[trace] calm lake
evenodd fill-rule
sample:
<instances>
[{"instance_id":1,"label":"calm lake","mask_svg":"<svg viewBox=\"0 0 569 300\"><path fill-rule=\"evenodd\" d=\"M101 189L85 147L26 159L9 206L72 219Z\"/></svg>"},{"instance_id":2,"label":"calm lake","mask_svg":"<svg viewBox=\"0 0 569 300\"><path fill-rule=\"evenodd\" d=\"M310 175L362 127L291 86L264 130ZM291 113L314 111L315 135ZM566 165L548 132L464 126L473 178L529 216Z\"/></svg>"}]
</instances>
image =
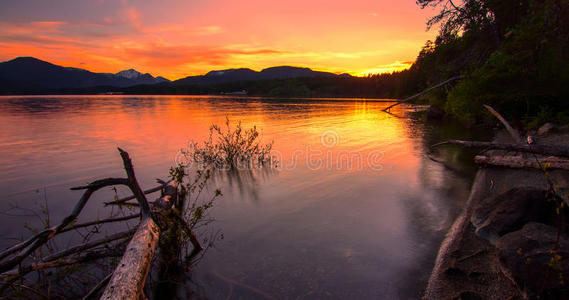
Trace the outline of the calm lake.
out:
<instances>
[{"instance_id":1,"label":"calm lake","mask_svg":"<svg viewBox=\"0 0 569 300\"><path fill-rule=\"evenodd\" d=\"M0 245L4 247L31 233L22 226L39 227L40 222L27 208L40 212L47 202L51 223L58 223L72 208L82 193L68 188L106 177L124 177L122 163L116 147L129 151L142 189L154 188L156 178L167 179L169 168L177 163L180 151L191 141L201 141L208 137L210 124L224 124L226 116L234 124L240 120L245 128L257 126L264 142L273 142L279 168L271 170L259 170L242 177L223 177L213 181L211 189L220 188L224 195L218 198L211 214L216 220L210 227L224 235L192 270L182 276L175 292L178 298L237 299L418 299L423 291L442 239L467 199L475 169L471 162L472 154L453 147L437 150L433 156L446 162L446 167L427 156L431 144L451 138L481 138L455 124L426 121L424 112L410 106L398 106L388 114L381 111L389 103L359 99L328 100L243 98L200 96L39 96L35 97L0 97L0 212ZM85 221L105 217L109 211L101 203L112 199L114 193L109 189L91 199L80 220ZM128 196L127 191L119 190L118 196Z\"/></svg>"}]
</instances>

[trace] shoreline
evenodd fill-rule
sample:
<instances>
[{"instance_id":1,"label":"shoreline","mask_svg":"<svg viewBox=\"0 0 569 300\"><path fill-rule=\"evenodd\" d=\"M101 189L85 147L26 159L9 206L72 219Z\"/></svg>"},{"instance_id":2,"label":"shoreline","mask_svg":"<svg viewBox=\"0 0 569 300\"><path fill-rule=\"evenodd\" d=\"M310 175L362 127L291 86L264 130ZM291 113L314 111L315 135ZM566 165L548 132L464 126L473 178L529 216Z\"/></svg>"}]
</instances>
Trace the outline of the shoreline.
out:
<instances>
[{"instance_id":1,"label":"shoreline","mask_svg":"<svg viewBox=\"0 0 569 300\"><path fill-rule=\"evenodd\" d=\"M440 247L423 299L525 299L539 297L562 299L567 296L567 287L559 281L556 272L569 279L569 262L566 244L569 240L565 233L561 233L556 247L554 246L557 229L553 225L554 217L535 213L542 210L547 214L550 210L548 202L539 203L540 191L547 191L549 184L541 169L519 169L491 166L479 167L470 194L463 211L449 230ZM553 170L548 172L549 180L559 188L566 208L568 203L567 192L569 185L569 170ZM569 130L563 132L536 137L539 144L553 144L569 146ZM559 254L558 270L548 265L548 259ZM505 142L508 137L503 131L496 136L495 142ZM562 207L561 216L567 210ZM555 254L552 254L549 248L554 248ZM493 154L502 152L492 150Z\"/></svg>"}]
</instances>

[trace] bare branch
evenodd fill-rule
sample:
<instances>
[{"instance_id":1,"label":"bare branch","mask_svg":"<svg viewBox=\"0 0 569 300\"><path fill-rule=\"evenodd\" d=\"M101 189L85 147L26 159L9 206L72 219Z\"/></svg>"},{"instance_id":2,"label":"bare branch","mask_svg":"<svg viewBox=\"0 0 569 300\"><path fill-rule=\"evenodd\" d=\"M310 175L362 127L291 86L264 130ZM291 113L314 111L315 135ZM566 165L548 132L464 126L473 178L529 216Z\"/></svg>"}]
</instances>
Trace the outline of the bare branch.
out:
<instances>
[{"instance_id":1,"label":"bare branch","mask_svg":"<svg viewBox=\"0 0 569 300\"><path fill-rule=\"evenodd\" d=\"M127 176L129 184L128 185L131 190L136 198L140 206L142 216L150 216L151 212L149 205L144 193L137 182L133 167L132 162L127 152L119 148L118 149L122 159Z\"/></svg>"},{"instance_id":2,"label":"bare branch","mask_svg":"<svg viewBox=\"0 0 569 300\"><path fill-rule=\"evenodd\" d=\"M403 103L407 102L416 98L431 91L432 90L438 88L455 80L462 78L462 76L456 76L427 89L421 92L409 97L399 101L396 103L387 107L388 108L383 109L383 111L387 111L393 107Z\"/></svg>"},{"instance_id":3,"label":"bare branch","mask_svg":"<svg viewBox=\"0 0 569 300\"><path fill-rule=\"evenodd\" d=\"M504 126L516 143L522 143L522 139L521 139L519 134L507 121L504 117L490 106L485 104L484 107L492 113Z\"/></svg>"},{"instance_id":4,"label":"bare branch","mask_svg":"<svg viewBox=\"0 0 569 300\"><path fill-rule=\"evenodd\" d=\"M443 145L452 144L461 145L470 148L483 148L489 150L491 149L498 150L516 151L521 152L565 157L569 157L569 148L558 146L540 145L518 144L509 144L489 142L468 141L458 140L447 140L447 141L435 144L430 147L437 147Z\"/></svg>"},{"instance_id":5,"label":"bare branch","mask_svg":"<svg viewBox=\"0 0 569 300\"><path fill-rule=\"evenodd\" d=\"M105 178L107 179L103 179L95 181L85 186L73 187L69 189L74 190L79 190L92 189L96 190L101 188L103 187L117 185L124 185L128 186L129 183L127 179L121 178Z\"/></svg>"},{"instance_id":6,"label":"bare branch","mask_svg":"<svg viewBox=\"0 0 569 300\"><path fill-rule=\"evenodd\" d=\"M62 233L77 229L101 224L115 222L124 221L132 219L139 218L140 214L138 213L127 216L115 218L111 218L99 220L94 221L85 223L77 224L73 226L68 227L60 231L59 233Z\"/></svg>"},{"instance_id":7,"label":"bare branch","mask_svg":"<svg viewBox=\"0 0 569 300\"><path fill-rule=\"evenodd\" d=\"M126 203L128 201L137 198L133 195L126 197L113 201L103 203L105 204L105 206L110 205ZM144 194L150 194L159 191L166 185L171 181L165 181L167 182L161 181L160 180L161 185L144 191Z\"/></svg>"},{"instance_id":8,"label":"bare branch","mask_svg":"<svg viewBox=\"0 0 569 300\"><path fill-rule=\"evenodd\" d=\"M88 294L83 297L82 300L94 299L92 298L103 288L107 285L111 278L113 274L114 273L111 273L107 276L97 284L94 288L90 290Z\"/></svg>"},{"instance_id":9,"label":"bare branch","mask_svg":"<svg viewBox=\"0 0 569 300\"><path fill-rule=\"evenodd\" d=\"M116 249L106 249L103 251L90 251L76 257L51 261L47 262L41 262L32 264L0 274L0 277L5 279L8 278L20 278L33 271L64 266L71 265L88 262L104 258L113 257L119 257L124 253L124 249L114 248Z\"/></svg>"},{"instance_id":10,"label":"bare branch","mask_svg":"<svg viewBox=\"0 0 569 300\"><path fill-rule=\"evenodd\" d=\"M199 251L203 250L203 248L198 240L196 235L187 222L181 216L177 215L175 215L176 220L179 222L183 229L189 237L192 244L195 250L199 252Z\"/></svg>"},{"instance_id":11,"label":"bare branch","mask_svg":"<svg viewBox=\"0 0 569 300\"><path fill-rule=\"evenodd\" d=\"M43 262L47 262L55 260L73 254L89 249L117 240L125 238L131 236L136 230L136 228L131 229L131 230L114 234L108 237L91 242L85 243L47 256L42 259Z\"/></svg>"},{"instance_id":12,"label":"bare branch","mask_svg":"<svg viewBox=\"0 0 569 300\"><path fill-rule=\"evenodd\" d=\"M527 168L538 169L543 170L543 166L547 165L550 169L560 169L569 170L569 160L557 157L549 157L537 159L534 157L530 158L526 158L519 156L487 156L479 155L475 157L475 161L477 164L488 165L500 166L514 168Z\"/></svg>"},{"instance_id":13,"label":"bare branch","mask_svg":"<svg viewBox=\"0 0 569 300\"><path fill-rule=\"evenodd\" d=\"M33 293L44 299L49 299L49 297L45 294L41 293L39 290L29 287L25 285L20 284L13 282L9 282L5 283L1 283L4 284L9 285L13 287L18 288L24 289Z\"/></svg>"},{"instance_id":14,"label":"bare branch","mask_svg":"<svg viewBox=\"0 0 569 300\"><path fill-rule=\"evenodd\" d=\"M31 253L59 233L69 225L76 221L78 216L88 201L91 195L96 191L106 186L119 185L127 185L136 197L141 207L142 215L146 216L150 214L150 209L147 201L136 179L130 158L129 159L128 153L119 148L120 152L128 178L129 179L117 178L109 178L95 181L86 186L74 188L72 190L86 189L79 201L75 206L71 214L66 217L58 226L47 229L23 242L16 245L0 253L0 260L18 251L21 252L8 260L0 263L0 272L6 272L18 264Z\"/></svg>"}]
</instances>

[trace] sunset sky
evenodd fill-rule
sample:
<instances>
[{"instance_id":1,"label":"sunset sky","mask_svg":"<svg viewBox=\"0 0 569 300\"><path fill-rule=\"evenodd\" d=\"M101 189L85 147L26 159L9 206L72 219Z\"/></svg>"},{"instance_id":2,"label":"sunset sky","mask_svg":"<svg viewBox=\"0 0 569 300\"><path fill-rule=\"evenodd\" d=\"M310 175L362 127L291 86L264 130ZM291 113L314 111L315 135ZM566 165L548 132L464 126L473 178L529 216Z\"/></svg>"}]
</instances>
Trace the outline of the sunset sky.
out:
<instances>
[{"instance_id":1,"label":"sunset sky","mask_svg":"<svg viewBox=\"0 0 569 300\"><path fill-rule=\"evenodd\" d=\"M186 76L203 74L211 70L244 67L260 70L267 67L282 65L305 66L316 70L357 75L385 72L406 67L414 60L426 40L435 38L436 30L426 31L426 21L433 13L432 9L421 10L413 0L355 0L347 1L325 0L290 0L284 1L262 0L64 0L0 0L0 62L20 56L32 56L59 65L82 68L97 72L115 72L131 68L172 79L178 79Z\"/></svg>"}]
</instances>

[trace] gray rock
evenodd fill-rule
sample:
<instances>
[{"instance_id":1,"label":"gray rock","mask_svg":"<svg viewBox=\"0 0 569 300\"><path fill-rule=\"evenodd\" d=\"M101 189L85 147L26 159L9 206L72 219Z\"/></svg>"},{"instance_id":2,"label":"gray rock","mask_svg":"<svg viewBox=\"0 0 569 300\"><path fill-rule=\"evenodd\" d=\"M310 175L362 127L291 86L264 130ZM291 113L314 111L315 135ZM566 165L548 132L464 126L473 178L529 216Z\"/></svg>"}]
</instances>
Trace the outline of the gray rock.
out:
<instances>
[{"instance_id":1,"label":"gray rock","mask_svg":"<svg viewBox=\"0 0 569 300\"><path fill-rule=\"evenodd\" d=\"M540 189L524 187L517 187L498 195L481 200L478 204L473 207L473 213L471 217L471 222L476 228L476 234L494 244L499 237L510 232L521 229L525 224L532 221L550 224L555 223L555 211L556 207L555 203L546 199L546 191Z\"/></svg>"},{"instance_id":2,"label":"gray rock","mask_svg":"<svg viewBox=\"0 0 569 300\"><path fill-rule=\"evenodd\" d=\"M520 290L530 299L567 299L569 295L569 286L562 281L569 279L569 241L565 235L561 235L557 246L556 242L557 236L557 228L539 223L532 222L527 224L520 230L505 235L496 241L501 268L509 277L513 279ZM552 264L552 258L556 261Z\"/></svg>"},{"instance_id":3,"label":"gray rock","mask_svg":"<svg viewBox=\"0 0 569 300\"><path fill-rule=\"evenodd\" d=\"M545 135L550 133L553 132L556 127L551 123L548 122L540 127L537 132L538 135Z\"/></svg>"}]
</instances>

